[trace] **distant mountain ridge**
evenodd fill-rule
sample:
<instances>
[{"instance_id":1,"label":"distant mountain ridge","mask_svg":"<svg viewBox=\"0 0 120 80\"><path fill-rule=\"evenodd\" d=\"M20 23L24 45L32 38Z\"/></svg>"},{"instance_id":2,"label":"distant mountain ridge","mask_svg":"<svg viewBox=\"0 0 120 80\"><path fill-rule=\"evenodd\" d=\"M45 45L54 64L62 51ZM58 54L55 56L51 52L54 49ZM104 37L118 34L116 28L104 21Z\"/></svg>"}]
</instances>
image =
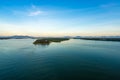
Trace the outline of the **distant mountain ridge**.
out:
<instances>
[{"instance_id":1,"label":"distant mountain ridge","mask_svg":"<svg viewBox=\"0 0 120 80\"><path fill-rule=\"evenodd\" d=\"M41 37L27 36L19 35L15 35L13 36L0 36L0 39L34 39L45 38L47 37ZM65 39L66 38L72 38L76 39L87 38L120 38L120 36L73 36L75 37L71 36L64 36ZM64 37L58 37L58 38L62 38ZM50 38L52 37L48 37L46 38ZM56 37L56 38L57 38L57 37Z\"/></svg>"},{"instance_id":2,"label":"distant mountain ridge","mask_svg":"<svg viewBox=\"0 0 120 80\"><path fill-rule=\"evenodd\" d=\"M34 38L36 37L28 36L11 36L12 39L25 39L30 38Z\"/></svg>"},{"instance_id":3,"label":"distant mountain ridge","mask_svg":"<svg viewBox=\"0 0 120 80\"><path fill-rule=\"evenodd\" d=\"M0 36L0 39L35 39L35 37L31 36L20 36L14 35L16 36Z\"/></svg>"},{"instance_id":4,"label":"distant mountain ridge","mask_svg":"<svg viewBox=\"0 0 120 80\"><path fill-rule=\"evenodd\" d=\"M120 36L74 36L76 37L72 37L75 38L120 38Z\"/></svg>"}]
</instances>

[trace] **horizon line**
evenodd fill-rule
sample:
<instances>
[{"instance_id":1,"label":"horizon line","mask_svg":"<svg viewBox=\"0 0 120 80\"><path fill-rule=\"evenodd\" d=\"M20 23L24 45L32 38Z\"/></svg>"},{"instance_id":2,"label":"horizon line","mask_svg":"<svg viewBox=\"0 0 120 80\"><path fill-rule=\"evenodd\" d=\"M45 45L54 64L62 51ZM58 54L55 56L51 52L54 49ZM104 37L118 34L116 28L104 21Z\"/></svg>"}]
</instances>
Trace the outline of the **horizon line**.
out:
<instances>
[{"instance_id":1,"label":"horizon line","mask_svg":"<svg viewBox=\"0 0 120 80\"><path fill-rule=\"evenodd\" d=\"M76 37L80 36L78 37L86 36L90 36L93 37L91 36L96 37L109 36L120 36L120 35L79 35L71 36L73 35L69 36L71 35L59 36L38 36L26 35L0 35L0 37L4 37L17 36L25 36L38 37Z\"/></svg>"}]
</instances>

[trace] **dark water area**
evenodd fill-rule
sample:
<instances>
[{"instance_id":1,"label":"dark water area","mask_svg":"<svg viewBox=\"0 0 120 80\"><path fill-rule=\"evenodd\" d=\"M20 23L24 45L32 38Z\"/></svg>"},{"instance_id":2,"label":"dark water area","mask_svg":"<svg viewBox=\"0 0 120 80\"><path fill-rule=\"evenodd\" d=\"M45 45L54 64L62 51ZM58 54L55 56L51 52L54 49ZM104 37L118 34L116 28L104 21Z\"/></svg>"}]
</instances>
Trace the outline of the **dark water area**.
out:
<instances>
[{"instance_id":1,"label":"dark water area","mask_svg":"<svg viewBox=\"0 0 120 80\"><path fill-rule=\"evenodd\" d=\"M73 39L59 43L52 43L48 45L35 45L32 43L36 40L32 39L13 39L9 40L0 40L0 80L120 80L120 42L97 41L83 40L77 40Z\"/></svg>"}]
</instances>

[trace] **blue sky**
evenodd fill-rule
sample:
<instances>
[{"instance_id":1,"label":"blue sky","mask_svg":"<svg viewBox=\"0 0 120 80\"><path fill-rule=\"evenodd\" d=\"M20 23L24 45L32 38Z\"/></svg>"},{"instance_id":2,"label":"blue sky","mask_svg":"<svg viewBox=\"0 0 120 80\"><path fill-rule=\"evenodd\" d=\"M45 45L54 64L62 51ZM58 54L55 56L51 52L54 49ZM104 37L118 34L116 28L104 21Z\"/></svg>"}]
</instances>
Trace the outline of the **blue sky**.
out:
<instances>
[{"instance_id":1,"label":"blue sky","mask_svg":"<svg viewBox=\"0 0 120 80\"><path fill-rule=\"evenodd\" d=\"M99 36L116 35L120 35L120 0L0 0L0 34L1 36L18 35L22 35L41 36L76 36L80 35L85 36Z\"/></svg>"}]
</instances>

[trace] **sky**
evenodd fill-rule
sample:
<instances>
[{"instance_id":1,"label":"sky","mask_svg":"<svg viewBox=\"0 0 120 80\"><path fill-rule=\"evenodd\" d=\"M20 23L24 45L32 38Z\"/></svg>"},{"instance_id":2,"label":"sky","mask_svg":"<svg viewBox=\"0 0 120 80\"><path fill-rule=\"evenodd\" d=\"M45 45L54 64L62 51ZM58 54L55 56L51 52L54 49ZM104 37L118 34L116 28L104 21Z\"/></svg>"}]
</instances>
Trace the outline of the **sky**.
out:
<instances>
[{"instance_id":1,"label":"sky","mask_svg":"<svg viewBox=\"0 0 120 80\"><path fill-rule=\"evenodd\" d=\"M120 0L0 0L0 36L22 35L39 36L120 36Z\"/></svg>"}]
</instances>

